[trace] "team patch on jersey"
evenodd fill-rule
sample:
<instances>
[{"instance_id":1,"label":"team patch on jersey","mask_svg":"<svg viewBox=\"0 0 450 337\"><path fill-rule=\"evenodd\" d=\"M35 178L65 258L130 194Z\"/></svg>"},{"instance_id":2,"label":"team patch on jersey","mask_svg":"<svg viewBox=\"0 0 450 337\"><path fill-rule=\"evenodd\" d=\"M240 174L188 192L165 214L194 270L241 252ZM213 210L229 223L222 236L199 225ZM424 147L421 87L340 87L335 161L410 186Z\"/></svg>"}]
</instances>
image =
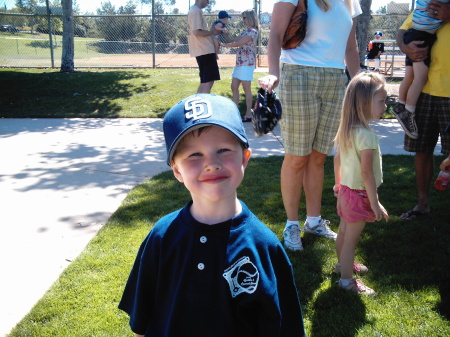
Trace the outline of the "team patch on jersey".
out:
<instances>
[{"instance_id":1,"label":"team patch on jersey","mask_svg":"<svg viewBox=\"0 0 450 337\"><path fill-rule=\"evenodd\" d=\"M211 116L212 114L212 109L210 101L207 100L199 97L195 97L191 99L188 99L185 103L185 115L186 119L191 119L196 120L202 118L207 118Z\"/></svg>"},{"instance_id":2,"label":"team patch on jersey","mask_svg":"<svg viewBox=\"0 0 450 337\"><path fill-rule=\"evenodd\" d=\"M225 270L223 276L227 281L230 287L231 294L233 298L240 294L244 292L251 294L255 292L257 288L259 280L259 272L254 264L251 262L249 257L245 256L241 258L231 266Z\"/></svg>"}]
</instances>

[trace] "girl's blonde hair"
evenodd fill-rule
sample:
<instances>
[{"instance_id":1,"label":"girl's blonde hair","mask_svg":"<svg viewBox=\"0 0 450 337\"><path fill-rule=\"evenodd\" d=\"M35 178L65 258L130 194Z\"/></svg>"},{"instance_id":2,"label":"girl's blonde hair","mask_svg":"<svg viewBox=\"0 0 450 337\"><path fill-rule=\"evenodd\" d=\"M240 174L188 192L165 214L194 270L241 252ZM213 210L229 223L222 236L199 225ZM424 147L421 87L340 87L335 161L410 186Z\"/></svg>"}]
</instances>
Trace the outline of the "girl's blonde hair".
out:
<instances>
[{"instance_id":1,"label":"girl's blonde hair","mask_svg":"<svg viewBox=\"0 0 450 337\"><path fill-rule=\"evenodd\" d=\"M245 16L250 24L253 28L259 29L259 22L254 10L249 9L242 12L242 16Z\"/></svg>"},{"instance_id":2,"label":"girl's blonde hair","mask_svg":"<svg viewBox=\"0 0 450 337\"><path fill-rule=\"evenodd\" d=\"M340 151L344 152L348 150L352 147L353 131L355 126L360 126L370 130L369 122L372 118L372 103L374 94L385 87L386 82L383 76L378 73L366 72L360 72L350 82L347 87L343 102L341 113L341 118L340 125L335 138L335 145L339 147Z\"/></svg>"}]
</instances>

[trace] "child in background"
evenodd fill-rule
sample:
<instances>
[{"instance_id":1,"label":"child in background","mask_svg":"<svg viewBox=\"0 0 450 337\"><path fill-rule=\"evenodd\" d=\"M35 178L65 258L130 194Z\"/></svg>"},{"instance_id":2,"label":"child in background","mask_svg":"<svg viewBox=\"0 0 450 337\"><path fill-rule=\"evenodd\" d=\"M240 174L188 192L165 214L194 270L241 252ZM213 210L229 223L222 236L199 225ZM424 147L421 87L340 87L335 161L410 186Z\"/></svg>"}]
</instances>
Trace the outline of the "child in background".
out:
<instances>
[{"instance_id":1,"label":"child in background","mask_svg":"<svg viewBox=\"0 0 450 337\"><path fill-rule=\"evenodd\" d=\"M400 85L398 102L392 111L406 133L411 138L418 139L418 131L415 119L415 111L418 99L421 92L428 79L428 70L431 59L430 54L432 46L436 39L436 31L443 25L443 21L434 17L437 13L431 14L425 9L430 0L417 0L415 8L412 14L412 28L405 32L404 37L404 43L407 44L413 41L421 41L420 47L428 47L428 57L424 60L416 63L406 56L405 66L405 76ZM450 0L438 0L447 4Z\"/></svg>"},{"instance_id":2,"label":"child in background","mask_svg":"<svg viewBox=\"0 0 450 337\"><path fill-rule=\"evenodd\" d=\"M238 108L231 100L220 96L205 94L198 94L182 100L168 111L163 122L163 127L169 163L177 180L185 185L193 198L185 207L166 216L159 220L141 245L122 298L119 307L130 315L130 328L140 336L170 337L189 336L203 337L286 336L304 336L303 320L291 264L278 238L238 199L236 190L242 180L251 152Z\"/></svg>"},{"instance_id":3,"label":"child in background","mask_svg":"<svg viewBox=\"0 0 450 337\"><path fill-rule=\"evenodd\" d=\"M338 261L334 271L341 274L339 285L343 289L369 295L375 294L374 290L366 286L361 280L353 278L353 272L363 274L368 271L367 267L359 263L354 262L355 252L361 234L367 222L381 221L383 217L388 221L388 214L378 199L377 189L382 182L382 163L378 137L370 128L369 121L379 119L383 113L386 107L385 101L387 96L384 77L377 73L360 73L352 79L347 88L343 103L341 122L335 140L337 151L334 159L335 185L333 189L338 199L337 208L340 219L339 229L336 241L336 249Z\"/></svg>"},{"instance_id":4,"label":"child in background","mask_svg":"<svg viewBox=\"0 0 450 337\"><path fill-rule=\"evenodd\" d=\"M375 71L379 71L380 65L380 57L382 52L383 54L384 50L384 43L380 42L376 42L381 39L382 35L383 35L381 31L376 31L374 35L374 40L370 41L367 47L368 52L365 59L365 66L368 66L369 63L368 60L375 60Z\"/></svg>"},{"instance_id":5,"label":"child in background","mask_svg":"<svg viewBox=\"0 0 450 337\"><path fill-rule=\"evenodd\" d=\"M218 20L216 20L213 24L214 29L215 29L221 33L218 35L214 35L213 37L213 41L216 54L218 60L218 56L220 48L220 36L223 32L227 32L227 30L226 26L228 22L231 17L226 11L220 11L218 14Z\"/></svg>"}]
</instances>

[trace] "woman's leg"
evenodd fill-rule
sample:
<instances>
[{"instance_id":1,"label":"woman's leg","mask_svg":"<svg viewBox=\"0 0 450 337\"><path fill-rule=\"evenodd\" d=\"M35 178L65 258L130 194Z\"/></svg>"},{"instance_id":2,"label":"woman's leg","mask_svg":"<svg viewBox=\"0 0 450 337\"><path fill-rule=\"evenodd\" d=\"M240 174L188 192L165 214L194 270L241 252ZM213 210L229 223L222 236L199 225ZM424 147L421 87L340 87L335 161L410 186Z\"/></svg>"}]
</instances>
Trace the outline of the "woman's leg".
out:
<instances>
[{"instance_id":1,"label":"woman's leg","mask_svg":"<svg viewBox=\"0 0 450 337\"><path fill-rule=\"evenodd\" d=\"M298 213L303 185L303 177L308 160L308 156L298 156L287 154L285 154L284 160L282 165L281 174L281 187L283 202L287 216L287 219L293 221L298 221Z\"/></svg>"},{"instance_id":2,"label":"woman's leg","mask_svg":"<svg viewBox=\"0 0 450 337\"><path fill-rule=\"evenodd\" d=\"M252 116L251 112L253 100L253 97L251 89L251 81L242 81L242 85L244 90L246 101L246 111L245 118L251 118Z\"/></svg>"},{"instance_id":3,"label":"woman's leg","mask_svg":"<svg viewBox=\"0 0 450 337\"><path fill-rule=\"evenodd\" d=\"M322 194L324 179L324 166L327 156L328 155L313 150L309 156L306 165L305 172L303 176L303 186L305 191L306 203L307 216L317 217L321 215L321 208Z\"/></svg>"},{"instance_id":4,"label":"woman's leg","mask_svg":"<svg viewBox=\"0 0 450 337\"><path fill-rule=\"evenodd\" d=\"M234 77L232 77L231 88L232 92L233 102L237 105L239 105L239 99L240 97L239 92L239 88L241 81L238 79Z\"/></svg>"}]
</instances>

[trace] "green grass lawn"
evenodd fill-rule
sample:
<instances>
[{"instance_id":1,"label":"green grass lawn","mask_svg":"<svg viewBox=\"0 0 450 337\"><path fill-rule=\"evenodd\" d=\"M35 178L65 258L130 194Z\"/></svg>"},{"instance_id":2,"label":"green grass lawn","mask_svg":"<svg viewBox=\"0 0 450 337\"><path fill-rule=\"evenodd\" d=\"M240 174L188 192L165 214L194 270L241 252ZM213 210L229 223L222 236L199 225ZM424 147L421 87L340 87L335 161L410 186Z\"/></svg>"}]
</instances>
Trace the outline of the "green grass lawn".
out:
<instances>
[{"instance_id":1,"label":"green grass lawn","mask_svg":"<svg viewBox=\"0 0 450 337\"><path fill-rule=\"evenodd\" d=\"M49 35L40 33L31 34L29 33L20 32L15 34L4 33L0 34L0 58L7 58L13 54L15 58L38 59L48 59L50 56L50 49ZM77 58L83 58L100 56L104 56L104 54L96 51L89 45L102 39L96 38L88 38L74 37L74 47L76 52ZM55 57L61 58L62 48L62 35L53 35L52 39L53 41Z\"/></svg>"},{"instance_id":2,"label":"green grass lawn","mask_svg":"<svg viewBox=\"0 0 450 337\"><path fill-rule=\"evenodd\" d=\"M383 159L384 183L379 190L380 200L390 214L390 221L367 224L357 251L357 260L367 265L370 270L363 280L378 293L370 298L343 291L336 286L337 276L331 272L336 261L333 241L310 234L303 235L304 250L300 252L288 252L294 268L295 278L301 299L308 336L350 337L355 336L450 336L450 232L449 191L441 192L433 189L431 193L432 213L410 222L401 220L397 215L413 206L416 200L413 157L385 155ZM134 188L107 223L81 254L62 274L59 279L11 333L10 337L37 336L41 337L54 336L80 337L105 336L131 336L126 315L116 308L140 243L160 217L185 205L190 197L184 186L177 182L171 172L167 171ZM243 182L238 191L239 197L281 240L285 217L280 190L279 173L283 157L275 157L251 159ZM331 226L336 232L338 221L332 189L334 182L332 157L326 163L322 214L331 221ZM304 218L304 202L301 203L301 217Z\"/></svg>"},{"instance_id":3,"label":"green grass lawn","mask_svg":"<svg viewBox=\"0 0 450 337\"><path fill-rule=\"evenodd\" d=\"M63 74L54 69L14 69L2 68L0 72L0 118L121 118L144 117L163 117L167 110L181 99L195 93L199 84L198 69L141 69L113 70L97 69L85 70L70 74ZM215 83L212 90L212 94L217 94L231 98L231 91L230 87L232 68L225 68L221 70L222 80ZM253 95L257 94L257 79L267 74L263 72L256 72L252 84ZM241 88L240 111L245 114L244 94ZM393 117L387 112L384 117Z\"/></svg>"},{"instance_id":4,"label":"green grass lawn","mask_svg":"<svg viewBox=\"0 0 450 337\"><path fill-rule=\"evenodd\" d=\"M62 74L58 70L44 69L0 69L0 117L21 118L115 118L142 117L163 117L166 111L177 102L183 98L196 93L199 84L198 69L163 69L131 70L87 70L69 74ZM231 98L231 91L230 87L232 68L221 69L222 80L215 83L212 93L222 95ZM245 112L243 91L240 107L241 111ZM257 80L253 84L253 93L257 92ZM255 79L264 76L264 73L255 73Z\"/></svg>"}]
</instances>

